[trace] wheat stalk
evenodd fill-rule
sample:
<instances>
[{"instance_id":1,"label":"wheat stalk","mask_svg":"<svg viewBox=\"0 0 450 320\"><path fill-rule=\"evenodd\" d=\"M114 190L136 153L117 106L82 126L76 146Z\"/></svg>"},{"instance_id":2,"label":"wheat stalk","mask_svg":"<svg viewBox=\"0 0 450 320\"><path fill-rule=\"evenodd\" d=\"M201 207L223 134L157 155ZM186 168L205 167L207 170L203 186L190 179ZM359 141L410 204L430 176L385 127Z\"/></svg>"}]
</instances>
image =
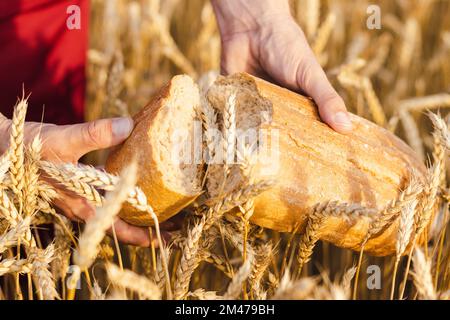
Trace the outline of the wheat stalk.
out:
<instances>
[{"instance_id":1,"label":"wheat stalk","mask_svg":"<svg viewBox=\"0 0 450 320\"><path fill-rule=\"evenodd\" d=\"M56 255L52 265L53 273L55 275L55 279L65 279L69 268L70 263L71 249L71 235L68 235L67 232L72 232L72 224L65 217L61 217L61 222L54 223L54 229L55 239L54 243L56 252ZM64 226L60 225L64 223Z\"/></svg>"},{"instance_id":2,"label":"wheat stalk","mask_svg":"<svg viewBox=\"0 0 450 320\"><path fill-rule=\"evenodd\" d=\"M116 266L112 264L108 264L106 267L107 273L109 278L113 284L119 287L128 289L137 293L140 297L151 300L157 300L161 299L161 294L160 290L157 285L152 282L146 278L135 273L129 270L121 270Z\"/></svg>"},{"instance_id":3,"label":"wheat stalk","mask_svg":"<svg viewBox=\"0 0 450 320\"><path fill-rule=\"evenodd\" d=\"M73 192L78 195L90 201L97 206L103 206L103 198L95 188L89 184L79 180L76 176L73 176L59 169L58 166L50 162L41 162L41 167L50 177L58 182L68 190Z\"/></svg>"},{"instance_id":4,"label":"wheat stalk","mask_svg":"<svg viewBox=\"0 0 450 320\"><path fill-rule=\"evenodd\" d=\"M411 235L413 234L414 220L415 212L418 201L419 200L415 199L407 204L402 210L400 217L399 228L398 227L396 246L396 259L399 260L404 253L407 246L410 242Z\"/></svg>"},{"instance_id":5,"label":"wheat stalk","mask_svg":"<svg viewBox=\"0 0 450 320\"><path fill-rule=\"evenodd\" d=\"M98 248L101 241L104 238L106 230L113 224L114 218L120 210L123 202L126 200L131 188L133 187L136 181L137 167L135 162L123 170L120 180L115 190L110 191L106 194L104 206L97 209L95 216L87 221L84 231L80 237L77 250L74 254L74 262L83 270L87 269L93 262L98 252Z\"/></svg>"},{"instance_id":6,"label":"wheat stalk","mask_svg":"<svg viewBox=\"0 0 450 320\"><path fill-rule=\"evenodd\" d=\"M199 300L221 300L225 299L224 297L217 295L217 292L215 291L206 291L205 289L201 288L200 288L188 293L187 296L189 297L193 297Z\"/></svg>"},{"instance_id":7,"label":"wheat stalk","mask_svg":"<svg viewBox=\"0 0 450 320\"><path fill-rule=\"evenodd\" d=\"M428 109L433 109L441 107L446 107L450 106L450 94L446 93L441 93L443 94L438 94L421 97L415 97L410 99L406 99L399 102L399 109L408 110L420 111Z\"/></svg>"},{"instance_id":8,"label":"wheat stalk","mask_svg":"<svg viewBox=\"0 0 450 320\"><path fill-rule=\"evenodd\" d=\"M361 247L364 247L368 240L379 233L394 220L397 218L398 214L407 204L416 199L417 195L422 191L422 187L413 175L412 176L411 180L406 188L398 195L396 199L389 201L385 206L382 211L375 215L370 224L366 236L362 242Z\"/></svg>"},{"instance_id":9,"label":"wheat stalk","mask_svg":"<svg viewBox=\"0 0 450 320\"><path fill-rule=\"evenodd\" d=\"M59 295L56 289L54 280L50 271L48 270L50 262L51 262L54 256L54 245L49 245L45 250L35 247L30 248L28 257L32 263L32 272L40 294L44 300L51 300L58 299Z\"/></svg>"},{"instance_id":10,"label":"wheat stalk","mask_svg":"<svg viewBox=\"0 0 450 320\"><path fill-rule=\"evenodd\" d=\"M224 296L225 299L236 299L239 295L242 289L242 286L244 283L248 278L251 272L253 257L249 255L247 259L244 263L239 269L234 276L231 281Z\"/></svg>"},{"instance_id":11,"label":"wheat stalk","mask_svg":"<svg viewBox=\"0 0 450 320\"><path fill-rule=\"evenodd\" d=\"M236 133L236 92L227 97L223 114L224 132L223 150L224 160L224 168L225 176L224 181L229 173L230 165L234 163L235 159Z\"/></svg>"},{"instance_id":12,"label":"wheat stalk","mask_svg":"<svg viewBox=\"0 0 450 320\"><path fill-rule=\"evenodd\" d=\"M9 248L13 246L17 245L18 240L21 239L24 234L28 231L29 231L30 222L31 218L27 217L16 225L7 233L1 236L0 237L0 253L2 253Z\"/></svg>"},{"instance_id":13,"label":"wheat stalk","mask_svg":"<svg viewBox=\"0 0 450 320\"><path fill-rule=\"evenodd\" d=\"M448 131L448 127L446 122L441 118L439 114L435 114L431 112L428 112L428 115L432 122L436 132L436 134L446 149L450 149L450 135ZM449 98L449 106L450 104L450 96Z\"/></svg>"},{"instance_id":14,"label":"wheat stalk","mask_svg":"<svg viewBox=\"0 0 450 320\"><path fill-rule=\"evenodd\" d=\"M432 300L436 299L437 295L435 290L433 284L431 273L431 265L429 261L425 257L423 253L420 249L416 248L413 257L414 272L412 274L414 281L414 283L418 291L419 295L422 299L428 299Z\"/></svg>"},{"instance_id":15,"label":"wheat stalk","mask_svg":"<svg viewBox=\"0 0 450 320\"><path fill-rule=\"evenodd\" d=\"M38 194L39 178L39 164L42 145L40 138L37 135L33 140L27 151L27 155L25 163L25 181L26 183L23 189L24 197L24 210L25 214L30 215L37 209L37 198Z\"/></svg>"},{"instance_id":16,"label":"wheat stalk","mask_svg":"<svg viewBox=\"0 0 450 320\"><path fill-rule=\"evenodd\" d=\"M175 282L174 291L174 299L180 299L184 298L187 293L189 284L191 278L193 273L200 263L200 259L198 254L200 249L200 240L205 225L204 225L203 221L198 224L194 225L193 229L188 230L187 237L182 250L182 256L178 267L176 273L176 277L177 281Z\"/></svg>"},{"instance_id":17,"label":"wheat stalk","mask_svg":"<svg viewBox=\"0 0 450 320\"><path fill-rule=\"evenodd\" d=\"M299 275L304 264L306 264L310 259L316 243L319 239L321 229L324 221L327 217L334 216L338 216L349 222L356 221L362 217L368 217L373 215L377 210L366 208L356 204L340 204L334 200L330 202L320 203L315 205L309 215L304 234L301 236L299 244L299 250L297 258L299 265L299 270L298 275Z\"/></svg>"},{"instance_id":18,"label":"wheat stalk","mask_svg":"<svg viewBox=\"0 0 450 320\"><path fill-rule=\"evenodd\" d=\"M332 13L328 13L327 17L320 27L314 40L312 47L313 51L316 56L320 56L323 52L328 42L329 38L334 26L336 21L336 16Z\"/></svg>"},{"instance_id":19,"label":"wheat stalk","mask_svg":"<svg viewBox=\"0 0 450 320\"><path fill-rule=\"evenodd\" d=\"M23 97L17 104L14 110L10 131L10 142L8 152L10 163L10 169L9 167L11 183L10 187L19 200L22 200L22 190L25 184L24 155L24 133L25 119L28 106L27 98Z\"/></svg>"},{"instance_id":20,"label":"wheat stalk","mask_svg":"<svg viewBox=\"0 0 450 320\"><path fill-rule=\"evenodd\" d=\"M9 273L23 273L21 274L33 272L32 271L32 265L29 260L30 259L23 259L19 260L13 259L4 259L0 261L0 276L2 276Z\"/></svg>"}]
</instances>

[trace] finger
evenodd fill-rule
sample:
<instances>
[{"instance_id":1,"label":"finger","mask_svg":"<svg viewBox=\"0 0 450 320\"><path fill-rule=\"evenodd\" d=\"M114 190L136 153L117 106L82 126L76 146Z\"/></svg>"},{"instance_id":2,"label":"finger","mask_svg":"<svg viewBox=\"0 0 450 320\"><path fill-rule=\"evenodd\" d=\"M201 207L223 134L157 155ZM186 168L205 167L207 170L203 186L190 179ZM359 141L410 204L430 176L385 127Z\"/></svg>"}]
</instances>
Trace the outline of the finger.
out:
<instances>
[{"instance_id":1,"label":"finger","mask_svg":"<svg viewBox=\"0 0 450 320\"><path fill-rule=\"evenodd\" d=\"M156 232L152 232L152 240L150 237L150 233L148 228L135 226L128 223L121 219L118 219L114 225L115 230L118 240L123 243L128 244L144 247L149 247L152 241L155 247L159 247L159 243L156 236ZM170 235L166 232L161 232L162 240L167 242L170 238ZM112 234L111 228L108 233Z\"/></svg>"},{"instance_id":2,"label":"finger","mask_svg":"<svg viewBox=\"0 0 450 320\"><path fill-rule=\"evenodd\" d=\"M243 36L233 36L233 39L222 39L222 43L221 62L220 66L221 68L221 74L226 75L232 74L238 72L246 72L254 74L254 70L259 69L251 65L251 61L256 60L251 58L251 49L248 40Z\"/></svg>"},{"instance_id":3,"label":"finger","mask_svg":"<svg viewBox=\"0 0 450 320\"><path fill-rule=\"evenodd\" d=\"M85 199L77 196L66 191L60 189L56 189L58 196L57 198L53 199L53 204L60 209L65 216L69 219L73 221L79 222L83 222L89 219L95 215L95 208Z\"/></svg>"},{"instance_id":4,"label":"finger","mask_svg":"<svg viewBox=\"0 0 450 320\"><path fill-rule=\"evenodd\" d=\"M133 122L131 118L126 117L122 118L103 119L81 124L69 126L65 132L66 136L67 147L75 148L81 156L91 151L107 148L120 144L128 137L133 129Z\"/></svg>"},{"instance_id":5,"label":"finger","mask_svg":"<svg viewBox=\"0 0 450 320\"><path fill-rule=\"evenodd\" d=\"M330 83L325 73L316 59L312 56L302 59L297 67L296 78L299 87L312 97L318 106L320 116L322 120L335 130L341 133L349 133L352 129L352 124L344 102L342 98L337 93Z\"/></svg>"}]
</instances>

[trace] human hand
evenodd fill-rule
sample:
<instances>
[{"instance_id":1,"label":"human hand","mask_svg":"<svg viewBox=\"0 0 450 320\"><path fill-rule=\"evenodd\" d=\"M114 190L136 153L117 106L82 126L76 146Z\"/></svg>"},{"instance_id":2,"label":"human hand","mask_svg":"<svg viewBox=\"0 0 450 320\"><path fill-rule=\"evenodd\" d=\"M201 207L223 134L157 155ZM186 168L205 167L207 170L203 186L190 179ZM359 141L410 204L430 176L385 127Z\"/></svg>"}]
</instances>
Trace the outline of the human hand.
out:
<instances>
[{"instance_id":1,"label":"human hand","mask_svg":"<svg viewBox=\"0 0 450 320\"><path fill-rule=\"evenodd\" d=\"M245 0L212 0L218 23L222 42L221 68L222 73L227 74L244 71L254 75L280 84L293 90L302 91L311 96L316 103L322 120L335 130L342 133L348 133L352 128L350 119L343 101L331 85L326 75L314 55L302 30L290 15L288 1L270 0L251 1Z\"/></svg>"},{"instance_id":2,"label":"human hand","mask_svg":"<svg viewBox=\"0 0 450 320\"><path fill-rule=\"evenodd\" d=\"M42 159L55 163L77 163L82 156L91 151L108 148L119 144L127 138L133 129L133 122L131 118L115 118L113 119L104 119L82 124L59 126L51 124L42 124L29 122L25 124L25 143L30 142L38 133L42 141ZM86 221L95 215L95 208L89 201L70 192L55 184L58 196L53 203L60 209L65 216L74 221ZM115 231L119 240L125 243L143 246L150 246L149 228L142 228L127 223L121 219L117 219L114 225ZM0 136L5 138L0 139L0 151L5 151L8 146L8 133L11 121L0 116ZM169 231L176 228L173 222L161 223L161 229ZM168 237L168 233L163 233L164 238ZM152 239L156 245L156 239Z\"/></svg>"}]
</instances>

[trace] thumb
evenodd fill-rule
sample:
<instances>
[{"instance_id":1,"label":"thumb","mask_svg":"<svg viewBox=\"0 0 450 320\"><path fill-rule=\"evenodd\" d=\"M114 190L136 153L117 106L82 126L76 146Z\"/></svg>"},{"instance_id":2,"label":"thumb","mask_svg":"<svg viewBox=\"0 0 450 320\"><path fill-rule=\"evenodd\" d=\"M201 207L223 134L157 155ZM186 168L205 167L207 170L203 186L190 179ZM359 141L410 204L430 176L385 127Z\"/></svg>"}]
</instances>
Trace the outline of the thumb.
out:
<instances>
[{"instance_id":1,"label":"thumb","mask_svg":"<svg viewBox=\"0 0 450 320\"><path fill-rule=\"evenodd\" d=\"M121 118L103 119L86 123L78 124L70 126L68 133L69 144L77 149L80 154L83 155L91 151L108 148L120 144L129 136L133 129L133 119L126 117Z\"/></svg>"},{"instance_id":2,"label":"thumb","mask_svg":"<svg viewBox=\"0 0 450 320\"><path fill-rule=\"evenodd\" d=\"M322 120L335 130L341 133L347 133L351 131L352 127L351 121L344 102L332 86L322 68L313 55L302 59L297 68L296 77L297 83L300 88L313 98L318 106L320 116Z\"/></svg>"}]
</instances>

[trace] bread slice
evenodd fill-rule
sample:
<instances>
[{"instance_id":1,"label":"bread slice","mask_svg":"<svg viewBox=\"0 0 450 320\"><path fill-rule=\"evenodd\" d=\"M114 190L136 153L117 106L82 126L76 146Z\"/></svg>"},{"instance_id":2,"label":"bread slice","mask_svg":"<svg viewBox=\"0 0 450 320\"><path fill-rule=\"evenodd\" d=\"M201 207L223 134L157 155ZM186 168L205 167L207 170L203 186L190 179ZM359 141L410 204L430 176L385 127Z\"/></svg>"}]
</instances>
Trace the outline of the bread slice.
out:
<instances>
[{"instance_id":1,"label":"bread slice","mask_svg":"<svg viewBox=\"0 0 450 320\"><path fill-rule=\"evenodd\" d=\"M265 158L257 162L253 175L253 179L275 179L276 183L274 187L255 198L255 209L251 220L254 224L282 232L293 231L296 226L300 226L299 232L303 232L308 218L308 212L315 204L333 200L341 202L360 204L369 208L381 208L390 200L394 199L409 180L413 169L422 180L426 168L412 150L402 141L391 133L369 121L351 114L354 130L346 135L337 133L320 120L315 104L308 98L246 74L236 74L228 77L219 77L208 92L208 101L220 112L224 109L227 97L236 93L236 125L238 129L257 128L266 138L264 143L258 140L260 148L262 144L269 144L269 148L262 148L261 155ZM370 219L362 217L356 224L350 224L342 218L333 218L327 219L320 238L340 247L358 249L367 232ZM380 235L370 240L366 246L367 252L376 255L385 255L395 252L395 235L398 225L394 223ZM213 197L221 191L223 175L219 166L210 168L212 178L208 185L208 193ZM235 165L230 169L232 178L228 180L225 186L225 192L241 187L242 179L236 178L239 174L239 166ZM263 151L270 149L269 155Z\"/></svg>"},{"instance_id":2,"label":"bread slice","mask_svg":"<svg viewBox=\"0 0 450 320\"><path fill-rule=\"evenodd\" d=\"M310 99L244 73L227 76L219 76L206 93L207 100L217 113L218 127L223 131L223 114L227 98L236 95L236 131L238 135L238 150L243 141L256 141L258 148L258 160L252 173L253 180L270 179L276 181L274 187L254 198L255 208L251 221L260 226L283 232L290 232L300 225L299 232L303 232L308 218L309 211L315 204L330 201L361 204L366 207L380 209L389 201L395 198L406 185L414 169L419 179L423 179L425 168L414 152L402 141L386 130L356 115L351 115L354 130L345 136L334 131L320 120L316 106ZM171 138L174 130L180 129L187 134L183 137L191 140L197 117L195 111L200 103L198 89L187 76L176 76L135 118L136 126L130 138L109 157L106 167L108 171L117 172L134 156L138 158L140 175L138 185L143 189L161 222L192 203L202 191L208 197L215 197L241 188L245 182L238 163L228 163L229 176L224 183L223 163L209 164L206 186L201 190L202 178L205 168L200 164L177 164L170 161L173 147L179 141ZM363 217L355 223L349 223L344 218L337 217L327 219L319 238L344 248L358 249L367 232L371 217ZM395 252L395 240L399 222L395 222L379 235L368 242L365 251L375 255L387 255ZM126 220L139 225L151 225L150 217L125 207L120 216Z\"/></svg>"},{"instance_id":3,"label":"bread slice","mask_svg":"<svg viewBox=\"0 0 450 320\"><path fill-rule=\"evenodd\" d=\"M196 111L200 103L199 91L197 86L190 77L183 75L174 77L140 112L133 117L135 125L133 132L126 141L109 155L105 166L107 171L113 173L118 173L134 158L138 161L139 173L137 185L142 188L160 221L165 220L177 213L191 203L201 192L200 182L201 162L195 156L191 146L194 138L197 115ZM120 213L120 217L133 224L143 226L148 226L153 224L151 217L126 205Z\"/></svg>"}]
</instances>

